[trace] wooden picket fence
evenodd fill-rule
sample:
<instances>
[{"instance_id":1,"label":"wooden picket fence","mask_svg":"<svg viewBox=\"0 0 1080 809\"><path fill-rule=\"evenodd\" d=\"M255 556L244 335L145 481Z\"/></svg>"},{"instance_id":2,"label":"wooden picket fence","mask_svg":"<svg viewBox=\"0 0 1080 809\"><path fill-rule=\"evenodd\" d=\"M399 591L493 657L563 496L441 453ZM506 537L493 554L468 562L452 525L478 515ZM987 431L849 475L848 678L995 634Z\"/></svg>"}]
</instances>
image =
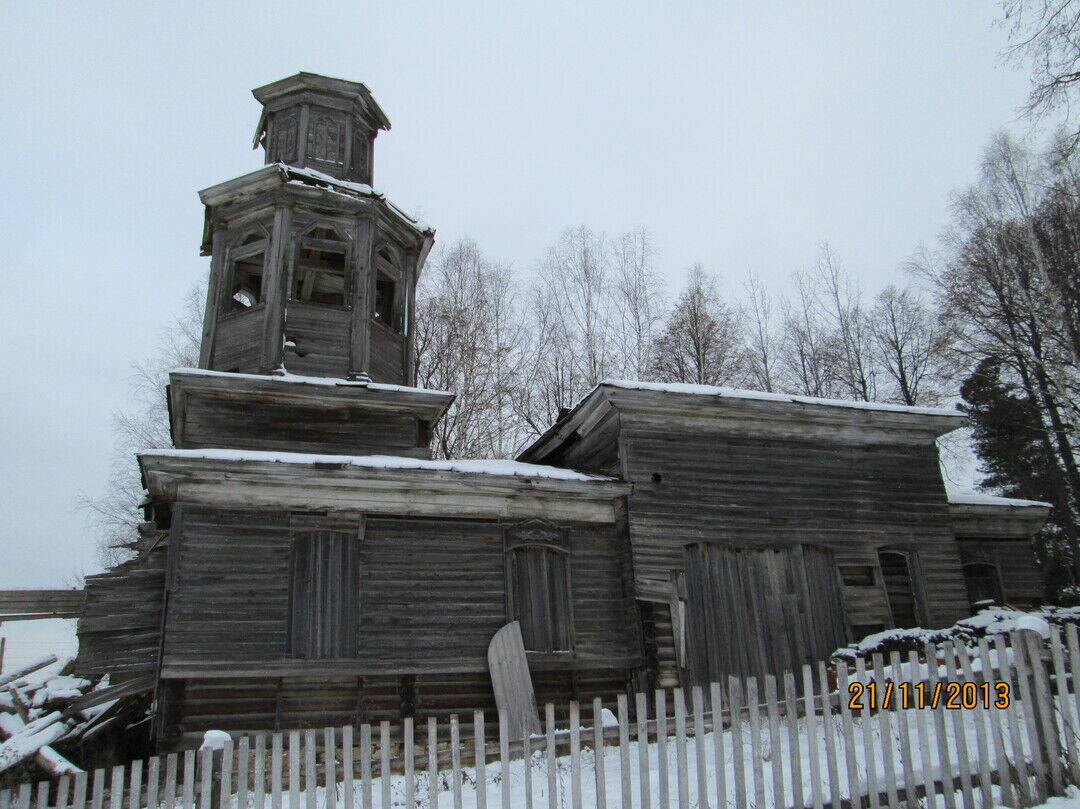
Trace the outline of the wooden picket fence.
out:
<instances>
[{"instance_id":1,"label":"wooden picket fence","mask_svg":"<svg viewBox=\"0 0 1080 809\"><path fill-rule=\"evenodd\" d=\"M0 792L0 809L419 809L534 809L616 809L726 809L730 807L894 808L923 806L962 809L1034 805L1080 781L1080 654L1076 627L1054 628L1048 643L1030 631L981 639L974 650L952 643L858 662L855 668L818 666L776 677L732 679L725 685L620 697L611 707L595 699L587 716L572 702L558 730L554 705L545 706L543 735L509 739L505 714L495 730L478 711L470 723L426 721L426 739L416 738L425 728L408 719L393 729L389 723L257 734L227 741L222 750L185 751ZM908 700L940 694L937 707L898 706L906 692ZM869 710L870 681L879 700L892 693L890 707ZM1002 699L1000 682L1008 689L1008 707L985 707ZM860 711L850 705L852 682L862 700ZM604 708L614 707L614 721L604 722ZM953 691L960 709L943 705Z\"/></svg>"}]
</instances>

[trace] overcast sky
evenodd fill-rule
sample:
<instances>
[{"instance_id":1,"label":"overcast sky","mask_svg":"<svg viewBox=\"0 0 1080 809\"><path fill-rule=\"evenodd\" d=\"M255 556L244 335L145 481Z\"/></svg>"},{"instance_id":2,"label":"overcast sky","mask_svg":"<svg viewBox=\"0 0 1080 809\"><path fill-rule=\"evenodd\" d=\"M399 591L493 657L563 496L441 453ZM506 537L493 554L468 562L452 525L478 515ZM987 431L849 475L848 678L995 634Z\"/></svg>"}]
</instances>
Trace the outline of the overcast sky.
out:
<instances>
[{"instance_id":1,"label":"overcast sky","mask_svg":"<svg viewBox=\"0 0 1080 809\"><path fill-rule=\"evenodd\" d=\"M810 265L825 238L870 290L900 275L899 265L921 241L931 241L947 220L949 193L974 179L981 151L996 128L1027 132L1014 118L1028 86L1024 74L998 59L1005 40L994 2L875 2L539 3L257 3L2 3L4 46L0 53L0 130L4 183L0 207L0 259L7 281L0 356L0 587L57 585L74 571L95 572L95 541L76 505L80 494L100 492L110 461L111 413L125 406L132 361L146 354L210 262L198 255L203 212L195 191L254 169L263 161L249 146L260 111L249 90L301 70L364 81L394 123L376 142L375 185L435 227L441 243L469 234L493 257L527 270L565 227L583 223L611 233L643 225L652 231L663 273L674 289L689 265L700 260L733 289L751 267L776 289L793 270ZM9 661L46 642L42 625L2 629L12 637Z\"/></svg>"}]
</instances>

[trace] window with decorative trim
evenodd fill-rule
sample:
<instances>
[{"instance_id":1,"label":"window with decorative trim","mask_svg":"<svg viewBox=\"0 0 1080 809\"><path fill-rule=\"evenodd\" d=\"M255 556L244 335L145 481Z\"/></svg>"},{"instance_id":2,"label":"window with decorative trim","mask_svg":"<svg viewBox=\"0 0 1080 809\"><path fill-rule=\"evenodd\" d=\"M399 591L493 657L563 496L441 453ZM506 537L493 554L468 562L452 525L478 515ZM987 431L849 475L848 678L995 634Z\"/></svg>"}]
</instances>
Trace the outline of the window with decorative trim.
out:
<instances>
[{"instance_id":1,"label":"window with decorative trim","mask_svg":"<svg viewBox=\"0 0 1080 809\"><path fill-rule=\"evenodd\" d=\"M574 638L569 542L565 532L544 521L535 520L507 529L505 536L508 619L520 622L526 652L555 654L573 652Z\"/></svg>"},{"instance_id":2,"label":"window with decorative trim","mask_svg":"<svg viewBox=\"0 0 1080 809\"><path fill-rule=\"evenodd\" d=\"M313 530L297 532L293 537L290 554L288 627L286 652L288 656L303 659L334 659L355 657L358 652L359 612L359 564L358 541L354 532Z\"/></svg>"}]
</instances>

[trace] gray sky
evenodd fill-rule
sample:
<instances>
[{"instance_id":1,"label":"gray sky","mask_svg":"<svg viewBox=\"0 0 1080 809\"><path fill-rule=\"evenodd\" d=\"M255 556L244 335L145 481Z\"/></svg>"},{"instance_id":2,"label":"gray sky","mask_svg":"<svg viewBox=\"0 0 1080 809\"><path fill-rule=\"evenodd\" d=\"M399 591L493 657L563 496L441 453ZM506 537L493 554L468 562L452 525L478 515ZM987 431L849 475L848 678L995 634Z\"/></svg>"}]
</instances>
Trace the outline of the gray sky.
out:
<instances>
[{"instance_id":1,"label":"gray sky","mask_svg":"<svg viewBox=\"0 0 1080 809\"><path fill-rule=\"evenodd\" d=\"M920 241L930 241L946 222L950 192L974 180L981 150L995 129L1011 126L1027 88L1026 76L998 61L1006 33L994 25L996 2L720 2L366 3L276 3L0 3L6 35L0 58L0 131L5 186L0 205L0 260L8 279L6 316L0 324L0 417L0 587L58 584L73 571L95 572L94 539L76 505L80 493L100 491L111 459L111 413L126 404L132 359L146 355L192 285L206 274L209 260L198 256L202 214L196 190L255 169L263 157L249 148L259 109L249 89L304 69L367 83L395 126L376 141L376 186L435 227L441 243L469 234L493 257L528 269L565 227L581 223L612 232L643 225L652 230L664 275L674 288L694 260L716 270L732 289L751 267L776 289L791 270L810 265L825 238L871 290L898 276L898 266ZM48 634L42 629L4 627L16 658Z\"/></svg>"}]
</instances>

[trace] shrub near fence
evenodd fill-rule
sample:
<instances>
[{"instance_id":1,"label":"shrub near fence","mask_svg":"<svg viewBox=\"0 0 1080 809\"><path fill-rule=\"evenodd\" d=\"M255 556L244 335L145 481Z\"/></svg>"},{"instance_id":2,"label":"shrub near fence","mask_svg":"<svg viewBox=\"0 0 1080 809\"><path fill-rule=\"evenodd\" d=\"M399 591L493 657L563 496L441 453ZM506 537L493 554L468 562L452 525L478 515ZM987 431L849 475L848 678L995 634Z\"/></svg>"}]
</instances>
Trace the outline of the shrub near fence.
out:
<instances>
[{"instance_id":1,"label":"shrub near fence","mask_svg":"<svg viewBox=\"0 0 1080 809\"><path fill-rule=\"evenodd\" d=\"M1080 647L1075 626L1053 627L1046 642L1034 631L980 638L973 647L948 643L871 659L829 669L823 664L775 677L734 679L702 689L622 696L610 707L596 700L583 717L577 703L569 705L569 727L557 729L555 707L546 705L543 735L510 740L504 715L493 728L479 711L467 721L367 725L258 734L227 741L221 750L186 751L0 792L0 809L318 809L435 808L472 809L619 807L626 809L754 807L893 807L926 805L962 809L1034 805L1080 781L1080 698L1073 672L1080 672Z\"/></svg>"}]
</instances>

